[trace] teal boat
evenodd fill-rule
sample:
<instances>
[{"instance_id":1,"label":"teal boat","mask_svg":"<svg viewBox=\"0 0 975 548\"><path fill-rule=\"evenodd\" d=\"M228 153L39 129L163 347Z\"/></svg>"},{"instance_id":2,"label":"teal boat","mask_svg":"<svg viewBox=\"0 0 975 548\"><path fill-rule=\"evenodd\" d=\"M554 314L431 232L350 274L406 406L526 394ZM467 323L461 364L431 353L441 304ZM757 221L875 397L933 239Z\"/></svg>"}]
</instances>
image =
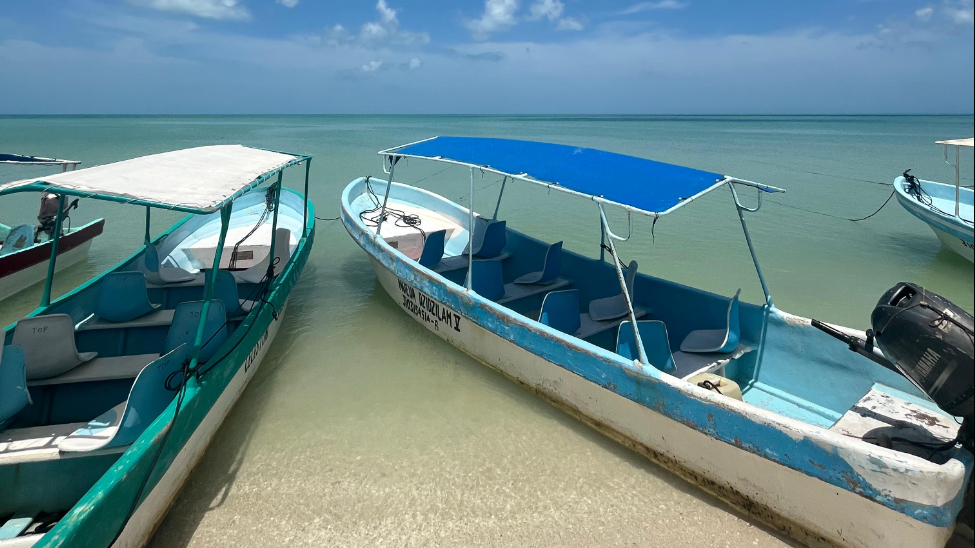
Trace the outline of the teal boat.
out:
<instances>
[{"instance_id":1,"label":"teal boat","mask_svg":"<svg viewBox=\"0 0 975 548\"><path fill-rule=\"evenodd\" d=\"M55 230L47 279L40 307L5 330L0 367L0 548L142 546L148 541L222 422L255 373L279 329L290 292L297 281L314 241L314 211L306 196L311 157L232 145L218 145L175 151L34 179L0 185L0 196L18 192L51 192L62 201L73 195L145 207L145 245L115 267L54 301L50 298L61 230ZM151 209L181 211L190 214L158 237L150 237ZM282 171L304 164L304 195L282 187Z\"/></svg>"}]
</instances>

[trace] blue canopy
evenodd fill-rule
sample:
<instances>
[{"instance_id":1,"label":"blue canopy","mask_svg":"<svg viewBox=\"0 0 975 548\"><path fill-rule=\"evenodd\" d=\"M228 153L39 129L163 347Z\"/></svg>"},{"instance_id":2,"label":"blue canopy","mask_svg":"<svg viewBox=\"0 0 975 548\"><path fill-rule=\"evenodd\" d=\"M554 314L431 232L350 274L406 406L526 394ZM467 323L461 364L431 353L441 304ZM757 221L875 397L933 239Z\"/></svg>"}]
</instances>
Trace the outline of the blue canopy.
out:
<instances>
[{"instance_id":1,"label":"blue canopy","mask_svg":"<svg viewBox=\"0 0 975 548\"><path fill-rule=\"evenodd\" d=\"M436 137L431 139L380 152L388 156L413 157L455 162L480 168L487 168L504 175L551 184L591 197L598 197L648 214L663 214L677 207L684 202L726 183L724 175L599 150L538 142L490 138Z\"/></svg>"}]
</instances>

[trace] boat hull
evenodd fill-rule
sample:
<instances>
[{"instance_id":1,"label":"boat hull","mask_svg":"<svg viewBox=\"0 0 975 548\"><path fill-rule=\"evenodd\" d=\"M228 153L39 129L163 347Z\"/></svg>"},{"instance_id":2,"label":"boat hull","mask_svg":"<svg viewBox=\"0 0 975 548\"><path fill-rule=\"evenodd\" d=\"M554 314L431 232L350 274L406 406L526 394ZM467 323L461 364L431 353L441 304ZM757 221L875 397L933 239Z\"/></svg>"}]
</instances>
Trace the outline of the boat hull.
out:
<instances>
[{"instance_id":1,"label":"boat hull","mask_svg":"<svg viewBox=\"0 0 975 548\"><path fill-rule=\"evenodd\" d=\"M635 449L748 514L812 546L941 548L952 534L966 479L967 454L940 467L814 427L708 392L689 383L621 359L616 355L570 338L497 305L421 267L366 228L351 207L351 183L343 199L342 220L353 239L367 252L379 282L396 303L418 322L469 355L508 376L614 438ZM796 325L809 321L772 310L773 321Z\"/></svg>"},{"instance_id":2,"label":"boat hull","mask_svg":"<svg viewBox=\"0 0 975 548\"><path fill-rule=\"evenodd\" d=\"M906 183L903 177L898 177L894 183L898 201L906 211L929 226L944 246L971 262L975 262L975 229L970 225L952 215L942 214L920 203L906 192ZM920 181L924 189L937 193L952 196L955 190L953 186L929 181ZM972 214L971 198L972 190L968 189L961 189L961 199L969 202L961 212L962 217L970 218ZM954 212L954 202L947 199L942 199L935 203L947 211Z\"/></svg>"},{"instance_id":3,"label":"boat hull","mask_svg":"<svg viewBox=\"0 0 975 548\"><path fill-rule=\"evenodd\" d=\"M285 312L283 307L276 321L272 321L259 339L247 366L239 368L215 403L177 454L166 471L136 510L118 538L111 546L117 548L137 548L145 545L166 516L168 510L175 500L189 475L206 450L220 426L253 377L276 336Z\"/></svg>"},{"instance_id":4,"label":"boat hull","mask_svg":"<svg viewBox=\"0 0 975 548\"><path fill-rule=\"evenodd\" d=\"M735 507L811 546L841 546L868 548L879 546L913 548L944 546L954 529L927 525L862 497L703 434L567 370L561 366L538 356L470 320L401 279L373 258L372 265L383 288L400 307L422 325L467 354L544 397L605 434L642 453L654 461ZM442 319L446 312L436 317L430 312L431 308L450 312L449 322Z\"/></svg>"},{"instance_id":5,"label":"boat hull","mask_svg":"<svg viewBox=\"0 0 975 548\"><path fill-rule=\"evenodd\" d=\"M34 285L45 281L50 257L50 241L0 258L0 301ZM63 237L59 244L59 252L55 271L60 271L85 259L88 255L92 240L103 232L104 220L99 219Z\"/></svg>"}]
</instances>

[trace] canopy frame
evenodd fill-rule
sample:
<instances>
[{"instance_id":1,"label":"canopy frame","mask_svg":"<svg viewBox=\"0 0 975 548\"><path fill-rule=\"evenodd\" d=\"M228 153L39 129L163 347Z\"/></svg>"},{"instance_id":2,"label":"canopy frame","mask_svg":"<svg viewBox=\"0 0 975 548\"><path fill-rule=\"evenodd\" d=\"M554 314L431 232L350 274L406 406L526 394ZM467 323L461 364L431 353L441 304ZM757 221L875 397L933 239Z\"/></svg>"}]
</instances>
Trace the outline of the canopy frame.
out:
<instances>
[{"instance_id":1,"label":"canopy frame","mask_svg":"<svg viewBox=\"0 0 975 548\"><path fill-rule=\"evenodd\" d=\"M944 160L947 165L954 168L956 177L955 190L955 207L954 216L960 219L960 190L961 186L960 167L960 149L963 147L973 147L973 139L958 139L954 140L937 141L936 144L943 145L944 153ZM948 154L949 147L953 147L955 151L955 157L953 165L949 160Z\"/></svg>"}]
</instances>

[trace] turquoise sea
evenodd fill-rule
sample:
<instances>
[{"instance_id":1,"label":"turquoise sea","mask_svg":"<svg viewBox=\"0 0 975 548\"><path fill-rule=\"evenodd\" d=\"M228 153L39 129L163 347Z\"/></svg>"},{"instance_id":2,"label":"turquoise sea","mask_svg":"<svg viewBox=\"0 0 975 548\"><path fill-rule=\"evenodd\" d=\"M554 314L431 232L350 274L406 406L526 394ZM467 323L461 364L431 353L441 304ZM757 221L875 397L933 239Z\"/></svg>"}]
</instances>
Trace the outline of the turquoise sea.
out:
<instances>
[{"instance_id":1,"label":"turquoise sea","mask_svg":"<svg viewBox=\"0 0 975 548\"><path fill-rule=\"evenodd\" d=\"M748 521L728 507L604 437L440 340L402 312L378 285L366 257L337 222L320 221L311 258L292 296L282 330L257 376L227 420L156 535L153 547L376 546L788 546L791 542ZM973 116L660 117L656 116L300 116L0 117L0 152L71 158L90 166L157 152L207 144L234 143L313 155L311 193L319 218L338 217L340 189L359 175L383 175L378 150L436 135L491 136L556 142L609 150L709 170L786 188L746 218L776 306L792 313L859 328L869 327L869 314L881 294L898 281L914 281L973 311L973 264L942 248L932 232L892 200L878 215L860 223L842 219L868 216L890 196L892 179L906 169L923 178L951 182L955 176L934 140L972 136ZM729 192L721 190L661 219L633 218L634 237L619 247L624 260L637 259L640 271L729 295L741 287L743 299L760 303L762 296ZM595 257L599 252L598 212L592 202L535 187L508 185L499 213L514 228ZM71 215L75 224L104 216L106 233L94 242L88 261L59 273L54 293L62 293L115 264L142 243L142 209L89 201ZM466 203L469 181L466 169L414 161L397 167L396 177ZM35 221L37 196L17 195L0 198L0 222L17 224ZM40 285L0 303L0 320L5 326L37 306ZM500 187L497 176L476 176L475 210L491 213ZM44 174L46 169L0 166L0 183ZM153 232L162 231L179 216L161 213L153 216ZM963 184L972 185L972 153L962 156ZM617 232L626 232L626 215L615 213L610 219ZM299 170L293 170L285 184L300 188Z\"/></svg>"}]
</instances>

